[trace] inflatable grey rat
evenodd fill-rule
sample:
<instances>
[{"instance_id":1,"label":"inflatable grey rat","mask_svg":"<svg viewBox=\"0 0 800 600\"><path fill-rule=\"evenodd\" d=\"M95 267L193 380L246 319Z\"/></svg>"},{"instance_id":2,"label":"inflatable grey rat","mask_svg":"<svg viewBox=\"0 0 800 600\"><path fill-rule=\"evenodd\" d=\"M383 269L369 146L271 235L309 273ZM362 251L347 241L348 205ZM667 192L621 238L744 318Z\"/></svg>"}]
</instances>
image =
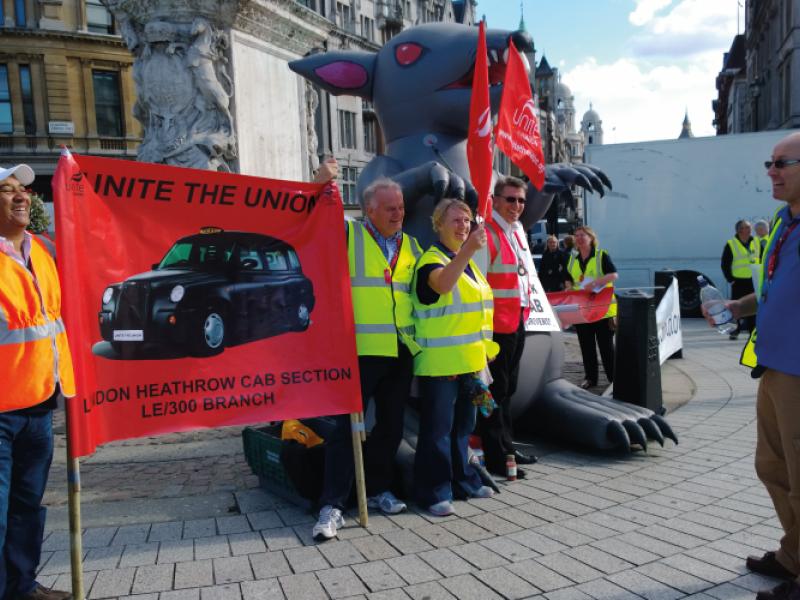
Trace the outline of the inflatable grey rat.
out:
<instances>
[{"instance_id":1,"label":"inflatable grey rat","mask_svg":"<svg viewBox=\"0 0 800 600\"><path fill-rule=\"evenodd\" d=\"M334 95L353 95L372 101L386 141L386 150L367 165L358 180L359 193L378 177L390 177L402 186L406 205L404 230L418 238L424 248L434 239L429 218L437 201L445 197L461 197L474 207L478 198L469 180L466 145L473 71L477 46L478 28L455 24L436 23L409 28L394 37L377 52L337 51L314 54L290 63L290 68ZM678 441L668 424L652 411L593 395L564 380L561 373L565 355L561 333L529 333L521 365L518 389L512 400L512 413L518 425L533 425L559 438L601 449L618 448L630 449L632 442L646 449L648 437L663 444L665 436ZM588 165L555 165L548 165L543 190L529 188L522 222L527 228L544 216L554 196L575 184L602 195L611 184L601 171ZM487 30L491 106L495 113L499 106L509 39L523 52L532 50L532 41L526 32Z\"/></svg>"}]
</instances>

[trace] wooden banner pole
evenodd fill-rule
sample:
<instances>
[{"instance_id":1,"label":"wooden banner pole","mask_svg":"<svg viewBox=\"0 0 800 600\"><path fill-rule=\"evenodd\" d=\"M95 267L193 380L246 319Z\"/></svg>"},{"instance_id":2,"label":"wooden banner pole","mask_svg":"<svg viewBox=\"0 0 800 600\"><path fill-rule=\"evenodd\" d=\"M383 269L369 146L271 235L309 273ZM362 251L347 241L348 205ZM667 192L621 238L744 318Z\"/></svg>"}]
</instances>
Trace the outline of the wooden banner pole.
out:
<instances>
[{"instance_id":1,"label":"wooden banner pole","mask_svg":"<svg viewBox=\"0 0 800 600\"><path fill-rule=\"evenodd\" d=\"M82 539L80 495L81 490L79 460L78 458L72 458L69 424L67 427L67 464L68 498L70 533L70 552L72 587L73 600L85 600L82 569Z\"/></svg>"},{"instance_id":2,"label":"wooden banner pole","mask_svg":"<svg viewBox=\"0 0 800 600\"><path fill-rule=\"evenodd\" d=\"M365 434L363 421L361 417L361 413L350 413L354 461L355 471L356 494L357 498L359 515L359 522L362 527L367 527L368 523L368 517L363 459L362 446L362 438Z\"/></svg>"}]
</instances>

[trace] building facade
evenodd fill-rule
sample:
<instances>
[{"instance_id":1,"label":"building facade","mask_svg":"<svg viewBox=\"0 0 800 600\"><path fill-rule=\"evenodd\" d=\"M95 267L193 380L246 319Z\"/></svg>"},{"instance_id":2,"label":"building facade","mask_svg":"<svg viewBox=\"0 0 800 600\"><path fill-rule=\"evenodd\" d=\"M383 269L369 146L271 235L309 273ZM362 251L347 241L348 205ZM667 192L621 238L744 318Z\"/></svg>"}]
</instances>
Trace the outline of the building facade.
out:
<instances>
[{"instance_id":1,"label":"building facade","mask_svg":"<svg viewBox=\"0 0 800 600\"><path fill-rule=\"evenodd\" d=\"M66 145L78 153L133 158L141 138L141 126L132 115L136 95L131 72L133 58L117 33L113 18L99 0L0 0L0 164L25 162L35 168L37 179L32 187L46 199L51 199L50 182L62 145Z\"/></svg>"}]
</instances>

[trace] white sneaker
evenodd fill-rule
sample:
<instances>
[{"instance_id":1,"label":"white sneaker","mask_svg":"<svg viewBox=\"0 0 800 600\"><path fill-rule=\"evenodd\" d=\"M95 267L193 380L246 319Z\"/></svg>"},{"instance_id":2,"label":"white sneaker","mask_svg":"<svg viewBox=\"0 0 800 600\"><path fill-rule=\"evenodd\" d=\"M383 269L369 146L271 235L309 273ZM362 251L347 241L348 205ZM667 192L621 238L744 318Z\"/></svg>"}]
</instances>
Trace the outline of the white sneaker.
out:
<instances>
[{"instance_id":1,"label":"white sneaker","mask_svg":"<svg viewBox=\"0 0 800 600\"><path fill-rule=\"evenodd\" d=\"M435 516L442 517L451 515L455 514L455 509L452 502L447 500L444 500L432 505L428 507L430 513Z\"/></svg>"},{"instance_id":2,"label":"white sneaker","mask_svg":"<svg viewBox=\"0 0 800 600\"><path fill-rule=\"evenodd\" d=\"M367 507L381 510L384 514L394 515L404 511L407 509L407 505L395 497L391 491L385 491L377 495L367 499Z\"/></svg>"},{"instance_id":3,"label":"white sneaker","mask_svg":"<svg viewBox=\"0 0 800 600\"><path fill-rule=\"evenodd\" d=\"M318 520L313 528L312 533L313 538L318 541L322 541L334 538L337 534L337 529L344 527L345 521L340 510L330 505L325 505L320 511Z\"/></svg>"},{"instance_id":4,"label":"white sneaker","mask_svg":"<svg viewBox=\"0 0 800 600\"><path fill-rule=\"evenodd\" d=\"M494 491L491 487L483 485L470 495L474 498L489 498L493 497Z\"/></svg>"}]
</instances>

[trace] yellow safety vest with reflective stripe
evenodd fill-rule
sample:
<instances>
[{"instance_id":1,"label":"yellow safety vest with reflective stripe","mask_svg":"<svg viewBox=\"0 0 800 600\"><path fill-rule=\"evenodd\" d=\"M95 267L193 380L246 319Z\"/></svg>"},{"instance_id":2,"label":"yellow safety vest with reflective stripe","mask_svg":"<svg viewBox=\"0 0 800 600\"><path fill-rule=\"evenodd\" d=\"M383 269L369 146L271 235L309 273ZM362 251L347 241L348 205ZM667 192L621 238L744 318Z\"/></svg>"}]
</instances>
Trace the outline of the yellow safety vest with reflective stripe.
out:
<instances>
[{"instance_id":1,"label":"yellow safety vest with reflective stripe","mask_svg":"<svg viewBox=\"0 0 800 600\"><path fill-rule=\"evenodd\" d=\"M449 293L440 295L435 304L425 305L420 303L417 294L417 274L420 268L428 264L447 265L451 260L436 247L431 247L423 255L417 264L412 285L413 314L415 323L416 340L422 351L414 357L414 374L424 376L449 376L477 372L487 366L487 358L492 359L499 353L499 346L492 340L493 312L492 289L474 262L469 263L477 281L465 273L461 275L453 289Z\"/></svg>"},{"instance_id":2,"label":"yellow safety vest with reflective stripe","mask_svg":"<svg viewBox=\"0 0 800 600\"><path fill-rule=\"evenodd\" d=\"M585 278L591 278L593 281L604 275L602 271L602 257L607 251L600 249L595 249L594 255L587 261L585 270L581 271L579 260L579 254L571 254L568 262L567 269L573 282L572 289L577 290L582 289L582 283ZM608 318L616 316L617 312L617 303L616 296L612 294L612 299L607 312L603 318ZM613 283L609 282L604 287L613 287Z\"/></svg>"},{"instance_id":3,"label":"yellow safety vest with reflective stripe","mask_svg":"<svg viewBox=\"0 0 800 600\"><path fill-rule=\"evenodd\" d=\"M74 396L75 386L71 356L61 315L61 292L55 264L41 242L32 238L30 260L36 276L36 282L31 271L6 254L0 252L0 413L30 407L46 400L54 393L57 380L64 396Z\"/></svg>"},{"instance_id":4,"label":"yellow safety vest with reflective stripe","mask_svg":"<svg viewBox=\"0 0 800 600\"><path fill-rule=\"evenodd\" d=\"M403 234L398 257L393 269L375 240L363 224L348 222L348 258L355 323L357 351L359 356L398 356L398 337L414 352L412 306L410 295L410 287L416 262L423 253L415 238Z\"/></svg>"},{"instance_id":5,"label":"yellow safety vest with reflective stripe","mask_svg":"<svg viewBox=\"0 0 800 600\"><path fill-rule=\"evenodd\" d=\"M736 279L751 279L753 274L750 265L759 263L759 249L754 239L751 239L750 243L747 248L737 237L729 239L727 244L731 250L733 258L731 266L731 270L732 276Z\"/></svg>"},{"instance_id":6,"label":"yellow safety vest with reflective stripe","mask_svg":"<svg viewBox=\"0 0 800 600\"><path fill-rule=\"evenodd\" d=\"M754 328L742 352L740 359L740 364L754 369L758 363L755 348L758 329ZM778 215L781 209L777 210L772 220L773 225L767 240L764 252L764 257L767 249L771 247L775 233L779 230L782 220ZM761 264L761 274L756 291L756 300L760 303L763 283L767 275L767 263L762 255Z\"/></svg>"}]
</instances>

